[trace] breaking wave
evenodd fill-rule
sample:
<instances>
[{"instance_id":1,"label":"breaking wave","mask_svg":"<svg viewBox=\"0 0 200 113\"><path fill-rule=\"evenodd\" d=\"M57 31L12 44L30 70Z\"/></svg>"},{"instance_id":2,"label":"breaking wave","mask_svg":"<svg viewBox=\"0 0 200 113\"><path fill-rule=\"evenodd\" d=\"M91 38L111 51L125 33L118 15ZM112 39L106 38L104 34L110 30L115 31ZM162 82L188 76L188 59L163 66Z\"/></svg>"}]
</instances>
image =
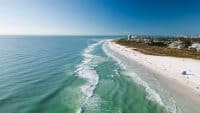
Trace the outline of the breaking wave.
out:
<instances>
[{"instance_id":1,"label":"breaking wave","mask_svg":"<svg viewBox=\"0 0 200 113\"><path fill-rule=\"evenodd\" d=\"M89 45L83 52L82 57L83 55L83 59L82 61L77 67L77 68L76 72L79 77L84 79L88 82L81 86L81 91L83 95L81 102L81 106L78 110L77 113L84 113L83 106L88 106L88 104L92 104L96 103L93 101L96 99L91 99L92 96L97 84L99 83L99 77L94 68L98 65L97 64L101 62L101 57L93 54L92 53L97 46L103 43L103 41L99 41L99 42Z\"/></svg>"},{"instance_id":2,"label":"breaking wave","mask_svg":"<svg viewBox=\"0 0 200 113\"><path fill-rule=\"evenodd\" d=\"M119 65L124 71L124 75L130 76L136 83L144 87L147 93L148 94L146 98L155 102L156 102L167 109L169 111L173 113L181 113L180 109L176 106L175 101L172 99L170 99L172 105L165 105L165 104L159 94L146 83L148 82L146 82L139 77L135 72L130 69L128 65L126 65L126 63L121 61L117 56L112 53L112 50L109 50L109 46L108 48L107 44L109 40L107 42L106 40L102 47L103 50L107 56L113 58Z\"/></svg>"}]
</instances>

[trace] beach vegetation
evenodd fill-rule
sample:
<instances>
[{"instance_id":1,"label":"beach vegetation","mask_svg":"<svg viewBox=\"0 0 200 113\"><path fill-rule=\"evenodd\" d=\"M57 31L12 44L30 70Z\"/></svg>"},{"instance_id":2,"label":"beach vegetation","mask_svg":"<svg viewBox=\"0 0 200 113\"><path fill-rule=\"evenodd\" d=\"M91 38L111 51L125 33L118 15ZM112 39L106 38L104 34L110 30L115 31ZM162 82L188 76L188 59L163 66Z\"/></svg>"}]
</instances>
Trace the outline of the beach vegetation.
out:
<instances>
[{"instance_id":1,"label":"beach vegetation","mask_svg":"<svg viewBox=\"0 0 200 113\"><path fill-rule=\"evenodd\" d=\"M118 39L120 40L115 40L116 43L122 45L133 48L133 49L141 52L145 54L154 55L165 56L182 57L187 58L200 59L200 52L193 51L187 50L189 49L185 48L191 45L191 41L186 40L186 39L183 41L181 40L184 46L185 47L180 49L176 48L171 48L166 45L168 44L164 42L166 41L155 41L151 39L145 43L146 42L139 42L132 40L133 41L129 41L125 39ZM172 41L169 39L164 39L170 41ZM174 40L173 38L172 40Z\"/></svg>"}]
</instances>

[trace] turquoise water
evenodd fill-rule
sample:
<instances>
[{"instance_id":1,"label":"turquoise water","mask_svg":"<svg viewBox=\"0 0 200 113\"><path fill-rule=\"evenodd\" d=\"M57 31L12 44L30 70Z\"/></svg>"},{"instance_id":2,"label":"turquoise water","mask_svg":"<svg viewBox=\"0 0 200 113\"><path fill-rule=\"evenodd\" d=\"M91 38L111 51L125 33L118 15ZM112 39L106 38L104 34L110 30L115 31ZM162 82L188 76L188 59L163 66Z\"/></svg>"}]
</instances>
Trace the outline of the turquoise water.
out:
<instances>
[{"instance_id":1,"label":"turquoise water","mask_svg":"<svg viewBox=\"0 0 200 113\"><path fill-rule=\"evenodd\" d=\"M86 113L168 113L170 110L159 102L157 98L150 97L154 95L151 90L146 83L136 77L141 71L135 67L131 67L131 75L135 75L135 78L131 76L128 67L124 68L114 57L109 56L109 52L105 50L104 44L104 40L111 37L80 36L1 36L0 41L0 113L81 113L79 112Z\"/></svg>"}]
</instances>

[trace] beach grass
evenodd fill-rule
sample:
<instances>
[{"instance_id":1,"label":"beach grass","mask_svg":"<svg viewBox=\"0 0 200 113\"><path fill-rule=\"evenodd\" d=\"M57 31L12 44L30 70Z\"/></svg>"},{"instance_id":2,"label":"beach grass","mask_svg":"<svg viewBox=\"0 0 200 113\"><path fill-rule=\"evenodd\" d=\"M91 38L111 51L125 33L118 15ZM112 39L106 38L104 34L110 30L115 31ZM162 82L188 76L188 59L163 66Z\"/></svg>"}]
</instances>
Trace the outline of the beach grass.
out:
<instances>
[{"instance_id":1,"label":"beach grass","mask_svg":"<svg viewBox=\"0 0 200 113\"><path fill-rule=\"evenodd\" d=\"M150 46L145 44L141 42L129 41L125 39L118 39L120 40L115 40L116 43L122 45L133 48L134 50L139 51L145 54L153 55L166 56L180 57L187 58L191 58L200 60L200 52L188 51L190 50L184 49L179 49L166 47L154 46Z\"/></svg>"}]
</instances>

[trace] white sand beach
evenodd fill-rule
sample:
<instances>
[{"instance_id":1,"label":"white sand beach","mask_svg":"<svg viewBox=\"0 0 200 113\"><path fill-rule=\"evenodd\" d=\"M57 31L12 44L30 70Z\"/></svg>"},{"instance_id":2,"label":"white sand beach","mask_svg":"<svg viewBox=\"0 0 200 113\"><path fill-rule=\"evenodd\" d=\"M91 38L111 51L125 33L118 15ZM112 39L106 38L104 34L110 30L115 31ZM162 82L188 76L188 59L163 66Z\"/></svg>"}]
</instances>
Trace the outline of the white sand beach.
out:
<instances>
[{"instance_id":1,"label":"white sand beach","mask_svg":"<svg viewBox=\"0 0 200 113\"><path fill-rule=\"evenodd\" d=\"M108 47L113 51L125 56L126 57L131 60L133 60L145 67L157 73L161 76L163 76L170 80L173 80L182 85L188 89L185 91L191 93L197 97L200 97L200 60L196 60L188 58L180 58L165 56L161 56L147 55L137 51L132 48L125 47L115 43L116 42L108 41L107 44ZM183 73L181 72L186 71L186 75L181 74Z\"/></svg>"}]
</instances>

